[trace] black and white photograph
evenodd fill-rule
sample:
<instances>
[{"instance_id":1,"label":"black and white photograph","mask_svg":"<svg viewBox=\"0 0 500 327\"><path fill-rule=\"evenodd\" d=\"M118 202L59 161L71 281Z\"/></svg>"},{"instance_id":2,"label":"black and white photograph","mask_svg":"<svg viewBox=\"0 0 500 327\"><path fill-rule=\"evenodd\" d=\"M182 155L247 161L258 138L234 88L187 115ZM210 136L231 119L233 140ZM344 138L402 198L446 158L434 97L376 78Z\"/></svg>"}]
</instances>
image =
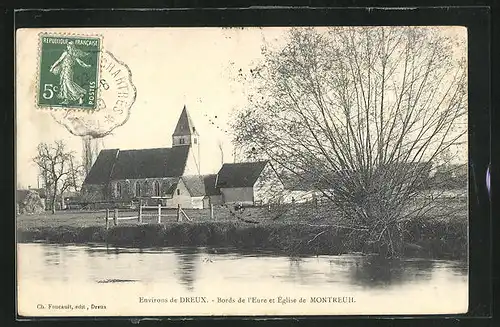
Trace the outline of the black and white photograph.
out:
<instances>
[{"instance_id":1,"label":"black and white photograph","mask_svg":"<svg viewBox=\"0 0 500 327\"><path fill-rule=\"evenodd\" d=\"M16 217L17 311L23 317L136 316L215 316L461 314L469 310L468 123L467 28L458 26L290 26L286 27L24 28L16 31Z\"/></svg>"}]
</instances>

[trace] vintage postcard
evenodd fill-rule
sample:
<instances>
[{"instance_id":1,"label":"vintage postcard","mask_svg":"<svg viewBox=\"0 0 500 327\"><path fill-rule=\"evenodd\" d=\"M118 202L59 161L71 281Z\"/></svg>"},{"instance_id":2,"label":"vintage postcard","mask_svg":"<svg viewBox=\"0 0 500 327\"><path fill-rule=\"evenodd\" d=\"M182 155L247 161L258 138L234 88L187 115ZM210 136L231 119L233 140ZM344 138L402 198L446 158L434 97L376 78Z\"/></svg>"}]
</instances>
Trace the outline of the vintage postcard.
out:
<instances>
[{"instance_id":1,"label":"vintage postcard","mask_svg":"<svg viewBox=\"0 0 500 327\"><path fill-rule=\"evenodd\" d=\"M210 316L455 314L468 312L468 297L467 30L458 26L337 26L331 27L165 28L78 28L18 29L16 35L16 138L17 308L19 317L130 316Z\"/></svg>"}]
</instances>

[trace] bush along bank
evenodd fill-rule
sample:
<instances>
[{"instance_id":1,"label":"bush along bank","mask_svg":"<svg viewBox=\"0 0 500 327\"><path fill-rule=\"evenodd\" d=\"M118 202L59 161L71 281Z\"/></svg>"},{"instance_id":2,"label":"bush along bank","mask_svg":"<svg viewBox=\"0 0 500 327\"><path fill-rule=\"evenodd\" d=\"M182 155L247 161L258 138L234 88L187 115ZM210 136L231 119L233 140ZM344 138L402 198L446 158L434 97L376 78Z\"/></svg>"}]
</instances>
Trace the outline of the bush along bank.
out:
<instances>
[{"instance_id":1,"label":"bush along bank","mask_svg":"<svg viewBox=\"0 0 500 327\"><path fill-rule=\"evenodd\" d=\"M335 255L356 252L386 254L384 247L365 244L363 232L332 225L314 225L303 223L276 223L248 224L241 222L196 222L192 223L177 223L141 225L121 225L106 230L104 226L82 227L70 227L66 226L28 229L18 230L18 242L44 241L51 243L107 243L114 246L151 247L188 246L225 247L248 251L269 251L279 254L294 256L307 255ZM467 221L445 222L436 220L423 223L417 222L408 225L401 256L467 260Z\"/></svg>"}]
</instances>

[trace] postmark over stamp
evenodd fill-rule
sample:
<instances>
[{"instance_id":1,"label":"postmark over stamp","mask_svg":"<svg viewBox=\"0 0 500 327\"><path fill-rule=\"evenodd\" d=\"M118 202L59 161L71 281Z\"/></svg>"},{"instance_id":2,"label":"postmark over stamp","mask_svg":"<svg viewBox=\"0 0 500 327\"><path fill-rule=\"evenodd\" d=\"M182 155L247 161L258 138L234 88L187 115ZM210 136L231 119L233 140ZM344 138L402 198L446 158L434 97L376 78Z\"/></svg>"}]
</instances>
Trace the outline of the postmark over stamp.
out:
<instances>
[{"instance_id":1,"label":"postmark over stamp","mask_svg":"<svg viewBox=\"0 0 500 327\"><path fill-rule=\"evenodd\" d=\"M38 85L37 96L37 104L39 108L64 108L94 110L98 108L97 100L100 66L99 61L102 44L100 36L84 36L49 34L40 34Z\"/></svg>"},{"instance_id":2,"label":"postmark over stamp","mask_svg":"<svg viewBox=\"0 0 500 327\"><path fill-rule=\"evenodd\" d=\"M80 110L53 110L51 113L52 117L60 124L64 126L71 134L79 136L90 136L94 138L104 137L120 126L124 125L127 121L130 115L130 110L136 99L136 89L132 81L132 74L128 66L116 58L113 54L103 48L100 54L100 76L98 86L97 106L96 110L91 112Z\"/></svg>"}]
</instances>

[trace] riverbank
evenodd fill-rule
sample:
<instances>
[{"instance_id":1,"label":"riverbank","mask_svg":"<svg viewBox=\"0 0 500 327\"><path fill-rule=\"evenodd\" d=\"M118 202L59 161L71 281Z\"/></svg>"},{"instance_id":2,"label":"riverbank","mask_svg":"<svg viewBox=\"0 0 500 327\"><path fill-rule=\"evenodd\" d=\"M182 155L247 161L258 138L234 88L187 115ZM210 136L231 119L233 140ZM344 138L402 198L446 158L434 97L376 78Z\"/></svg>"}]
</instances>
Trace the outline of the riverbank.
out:
<instances>
[{"instance_id":1,"label":"riverbank","mask_svg":"<svg viewBox=\"0 0 500 327\"><path fill-rule=\"evenodd\" d=\"M56 226L18 227L18 242L26 242L43 241L51 243L107 243L114 246L133 247L201 246L206 247L229 247L246 251L252 250L269 251L278 254L294 256L307 255L333 255L356 252L376 253L381 251L365 244L361 233L333 225L318 225L301 222L269 222L257 224L250 224L238 221L225 221L219 222L205 221L183 223L171 222L164 224L124 225L115 226L107 230L103 225L85 226ZM403 256L443 259L467 260L467 221L462 219L450 220L434 220L410 223L405 238L405 247Z\"/></svg>"}]
</instances>

